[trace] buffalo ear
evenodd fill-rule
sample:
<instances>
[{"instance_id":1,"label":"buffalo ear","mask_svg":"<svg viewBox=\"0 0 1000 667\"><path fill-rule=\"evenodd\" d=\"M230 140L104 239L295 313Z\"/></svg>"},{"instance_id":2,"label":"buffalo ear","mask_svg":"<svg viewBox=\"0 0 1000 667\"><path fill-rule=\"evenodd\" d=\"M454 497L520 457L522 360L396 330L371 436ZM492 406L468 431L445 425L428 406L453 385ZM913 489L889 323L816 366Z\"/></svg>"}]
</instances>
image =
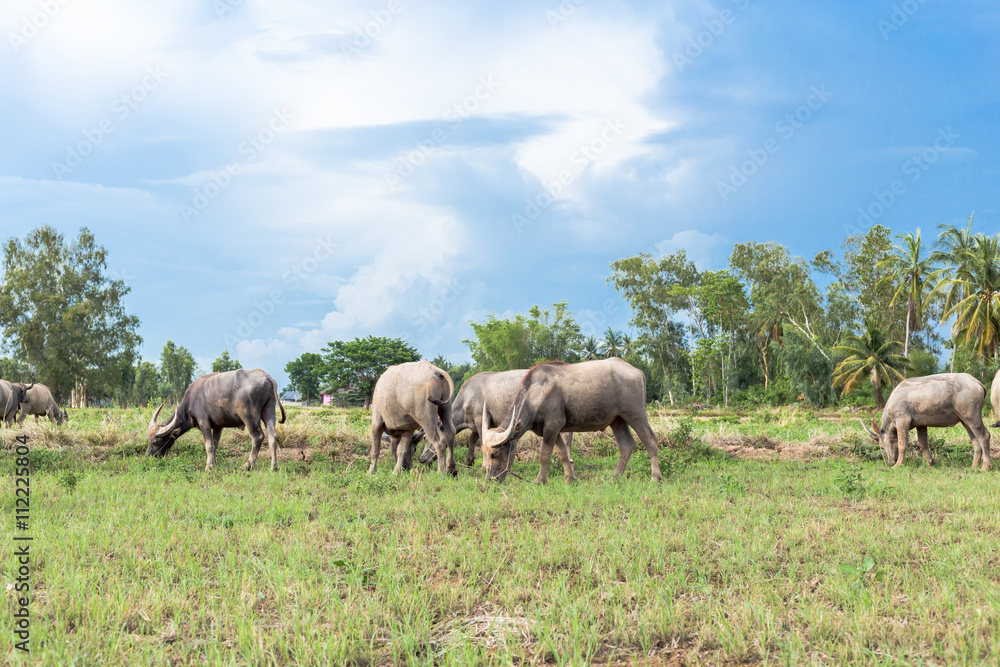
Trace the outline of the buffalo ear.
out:
<instances>
[{"instance_id":1,"label":"buffalo ear","mask_svg":"<svg viewBox=\"0 0 1000 667\"><path fill-rule=\"evenodd\" d=\"M179 428L175 428L170 434L172 438L176 439L177 438L181 435L181 429Z\"/></svg>"}]
</instances>

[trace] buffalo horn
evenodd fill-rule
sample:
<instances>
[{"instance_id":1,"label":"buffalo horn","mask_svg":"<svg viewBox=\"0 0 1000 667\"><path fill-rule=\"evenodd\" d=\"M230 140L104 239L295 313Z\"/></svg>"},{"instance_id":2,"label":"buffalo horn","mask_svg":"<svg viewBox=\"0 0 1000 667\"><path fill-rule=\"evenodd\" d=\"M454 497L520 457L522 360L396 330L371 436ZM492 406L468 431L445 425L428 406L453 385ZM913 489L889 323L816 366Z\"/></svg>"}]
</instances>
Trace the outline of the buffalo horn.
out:
<instances>
[{"instance_id":1,"label":"buffalo horn","mask_svg":"<svg viewBox=\"0 0 1000 667\"><path fill-rule=\"evenodd\" d=\"M868 433L873 440L879 440L879 436L871 429L867 426L863 420L860 421L863 427ZM874 419L872 425L875 426Z\"/></svg>"},{"instance_id":2,"label":"buffalo horn","mask_svg":"<svg viewBox=\"0 0 1000 667\"><path fill-rule=\"evenodd\" d=\"M156 421L159 414L162 408L163 404L162 402L157 408L153 414L148 425L148 430L158 426Z\"/></svg>"}]
</instances>

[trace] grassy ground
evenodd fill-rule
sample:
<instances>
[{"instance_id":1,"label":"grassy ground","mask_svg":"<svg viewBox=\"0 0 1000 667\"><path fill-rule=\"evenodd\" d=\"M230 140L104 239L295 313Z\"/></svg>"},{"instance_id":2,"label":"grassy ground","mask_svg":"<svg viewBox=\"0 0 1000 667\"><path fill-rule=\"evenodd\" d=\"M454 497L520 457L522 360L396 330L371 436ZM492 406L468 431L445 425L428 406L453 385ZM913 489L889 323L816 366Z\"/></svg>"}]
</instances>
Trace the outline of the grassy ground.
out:
<instances>
[{"instance_id":1,"label":"grassy ground","mask_svg":"<svg viewBox=\"0 0 1000 667\"><path fill-rule=\"evenodd\" d=\"M1000 662L999 492L992 474L970 472L971 449L963 430L941 430L933 447L941 465L928 469L911 454L904 469L889 472L861 435L856 415L782 409L704 419L665 411L652 415L666 480L661 486L649 482L649 457L637 450L622 481L609 481L618 454L608 434L578 436L573 443L579 483L567 486L554 459L547 488L513 479L501 486L464 471L454 480L423 470L393 478L385 464L374 478L365 473L367 417L362 411L292 410L279 435L283 444L280 472L239 470L250 444L246 434L230 431L223 437L217 471L204 473L204 449L197 433L184 436L166 461L142 458L147 411L76 411L66 426L28 425L32 455L32 652L29 661L13 650L11 614L0 615L0 655L8 663L67 665L196 664L757 664L979 664ZM13 479L12 432L2 431L0 476ZM5 535L13 535L13 484L4 483L1 501ZM0 567L8 608L14 610L15 563L8 557ZM531 442L514 470L529 481L538 471Z\"/></svg>"}]
</instances>

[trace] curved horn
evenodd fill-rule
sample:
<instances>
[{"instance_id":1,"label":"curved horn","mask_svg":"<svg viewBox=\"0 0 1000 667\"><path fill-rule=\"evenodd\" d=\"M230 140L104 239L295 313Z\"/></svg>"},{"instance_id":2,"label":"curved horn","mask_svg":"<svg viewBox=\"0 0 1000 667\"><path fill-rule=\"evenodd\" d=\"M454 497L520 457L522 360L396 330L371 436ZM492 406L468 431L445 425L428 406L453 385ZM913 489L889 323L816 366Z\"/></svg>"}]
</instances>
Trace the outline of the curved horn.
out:
<instances>
[{"instance_id":1,"label":"curved horn","mask_svg":"<svg viewBox=\"0 0 1000 667\"><path fill-rule=\"evenodd\" d=\"M158 426L156 420L162 408L163 404L162 402L157 408L153 414L150 420L147 430Z\"/></svg>"},{"instance_id":2,"label":"curved horn","mask_svg":"<svg viewBox=\"0 0 1000 667\"><path fill-rule=\"evenodd\" d=\"M867 426L863 420L860 420L863 427L868 433L873 440L879 440L878 434ZM874 419L871 425L876 426Z\"/></svg>"},{"instance_id":3,"label":"curved horn","mask_svg":"<svg viewBox=\"0 0 1000 667\"><path fill-rule=\"evenodd\" d=\"M495 430L488 428L488 417L485 402L484 404L484 425L481 437L484 443L491 447L496 447L501 445L508 441L514 430L517 419L517 405L513 406L509 415L509 426L504 430L499 432Z\"/></svg>"},{"instance_id":4,"label":"curved horn","mask_svg":"<svg viewBox=\"0 0 1000 667\"><path fill-rule=\"evenodd\" d=\"M33 387L35 383L33 381L32 383L25 385L23 385L24 390L27 391L33 388Z\"/></svg>"}]
</instances>

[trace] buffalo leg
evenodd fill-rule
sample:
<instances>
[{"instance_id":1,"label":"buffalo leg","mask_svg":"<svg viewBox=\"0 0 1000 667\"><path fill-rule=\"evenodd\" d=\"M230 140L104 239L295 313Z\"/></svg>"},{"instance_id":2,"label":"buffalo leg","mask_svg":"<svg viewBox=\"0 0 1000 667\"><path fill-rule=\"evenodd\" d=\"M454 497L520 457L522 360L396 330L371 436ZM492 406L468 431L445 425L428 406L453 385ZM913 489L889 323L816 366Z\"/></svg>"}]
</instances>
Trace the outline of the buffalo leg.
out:
<instances>
[{"instance_id":1,"label":"buffalo leg","mask_svg":"<svg viewBox=\"0 0 1000 667\"><path fill-rule=\"evenodd\" d=\"M277 470L277 445L276 426L274 417L273 417L265 423L267 437L271 462L271 470L273 471Z\"/></svg>"},{"instance_id":2,"label":"buffalo leg","mask_svg":"<svg viewBox=\"0 0 1000 667\"><path fill-rule=\"evenodd\" d=\"M991 468L990 450L990 436L989 431L983 426L977 427L971 427L967 424L963 422L965 427L974 446L974 457L972 466L975 470L982 461L982 470L987 470Z\"/></svg>"},{"instance_id":3,"label":"buffalo leg","mask_svg":"<svg viewBox=\"0 0 1000 667\"><path fill-rule=\"evenodd\" d=\"M614 479L618 479L624 472L630 457L635 447L635 441L629 430L628 424L620 417L616 417L611 426L619 451L620 455L618 464L614 473Z\"/></svg>"},{"instance_id":4,"label":"buffalo leg","mask_svg":"<svg viewBox=\"0 0 1000 667\"><path fill-rule=\"evenodd\" d=\"M457 467L454 454L455 431L451 423L451 415L443 415L441 428L437 428L437 423L433 423L434 431L425 428L425 433L429 438L433 432L433 440L438 456L438 468L440 473L452 476L457 476Z\"/></svg>"},{"instance_id":5,"label":"buffalo leg","mask_svg":"<svg viewBox=\"0 0 1000 667\"><path fill-rule=\"evenodd\" d=\"M244 465L244 469L251 470L254 466L258 457L261 446L265 437L263 431L261 430L259 422L246 425L252 439L252 446L247 463Z\"/></svg>"},{"instance_id":6,"label":"buffalo leg","mask_svg":"<svg viewBox=\"0 0 1000 667\"><path fill-rule=\"evenodd\" d=\"M478 433L474 428L470 432L470 437L468 443L468 448L466 453L465 462L466 467L471 469L474 465L475 457L475 448L479 446L480 439Z\"/></svg>"},{"instance_id":7,"label":"buffalo leg","mask_svg":"<svg viewBox=\"0 0 1000 667\"><path fill-rule=\"evenodd\" d=\"M547 474L552 454L556 441L560 437L558 432L554 434L548 433L544 435L539 454L540 469L536 478L535 483L541 485L547 484Z\"/></svg>"},{"instance_id":8,"label":"buffalo leg","mask_svg":"<svg viewBox=\"0 0 1000 667\"><path fill-rule=\"evenodd\" d=\"M385 423L375 418L375 414L373 409L373 425L371 429L372 447L369 457L370 461L369 474L375 474L377 469L377 463L380 453L382 437L385 427Z\"/></svg>"},{"instance_id":9,"label":"buffalo leg","mask_svg":"<svg viewBox=\"0 0 1000 667\"><path fill-rule=\"evenodd\" d=\"M922 451L928 466L933 465L933 458L929 448L927 426L918 426L917 431L918 443Z\"/></svg>"},{"instance_id":10,"label":"buffalo leg","mask_svg":"<svg viewBox=\"0 0 1000 667\"><path fill-rule=\"evenodd\" d=\"M216 465L216 452L221 432L221 427L201 430L204 438L207 459L205 471L211 471Z\"/></svg>"},{"instance_id":11,"label":"buffalo leg","mask_svg":"<svg viewBox=\"0 0 1000 667\"><path fill-rule=\"evenodd\" d=\"M397 474L402 470L410 470L412 467L412 458L411 443L413 436L413 431L408 431L403 434L399 441L399 445L397 450L396 465L393 474Z\"/></svg>"},{"instance_id":12,"label":"buffalo leg","mask_svg":"<svg viewBox=\"0 0 1000 667\"><path fill-rule=\"evenodd\" d=\"M575 477L574 462L571 457L571 453L572 433L561 433L556 443L556 452L559 457L562 464L566 481L570 483L575 482Z\"/></svg>"},{"instance_id":13,"label":"buffalo leg","mask_svg":"<svg viewBox=\"0 0 1000 667\"><path fill-rule=\"evenodd\" d=\"M658 442L654 433L644 413L634 422L633 427L646 449L651 461L651 480L658 482L662 482L662 475L659 464L658 457Z\"/></svg>"},{"instance_id":14,"label":"buffalo leg","mask_svg":"<svg viewBox=\"0 0 1000 667\"><path fill-rule=\"evenodd\" d=\"M908 433L907 424L898 424L897 422L896 427L898 450L897 459L893 467L900 467L904 464L906 451L908 444Z\"/></svg>"},{"instance_id":15,"label":"buffalo leg","mask_svg":"<svg viewBox=\"0 0 1000 667\"><path fill-rule=\"evenodd\" d=\"M265 404L261 417L265 428L271 462L271 471L277 470L277 445L275 404L273 401Z\"/></svg>"}]
</instances>

